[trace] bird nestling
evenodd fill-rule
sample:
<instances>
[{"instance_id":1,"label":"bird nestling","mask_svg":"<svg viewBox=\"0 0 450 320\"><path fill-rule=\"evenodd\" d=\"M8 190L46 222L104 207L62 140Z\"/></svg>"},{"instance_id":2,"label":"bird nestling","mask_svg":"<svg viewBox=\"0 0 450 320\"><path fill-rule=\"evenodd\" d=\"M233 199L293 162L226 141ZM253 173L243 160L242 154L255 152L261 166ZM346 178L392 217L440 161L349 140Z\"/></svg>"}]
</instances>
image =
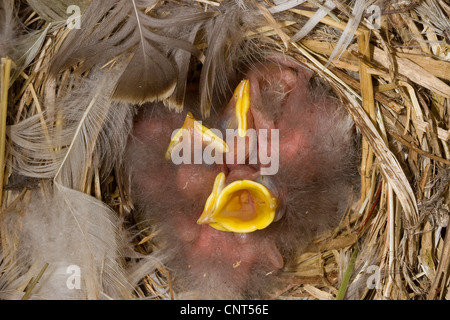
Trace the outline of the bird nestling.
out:
<instances>
[{"instance_id":1,"label":"bird nestling","mask_svg":"<svg viewBox=\"0 0 450 320\"><path fill-rule=\"evenodd\" d=\"M314 235L339 221L348 204L357 170L355 158L355 139L353 123L337 99L331 96L324 86L317 86L312 71L289 57L271 54L242 74L243 80L229 99L229 103L213 105L217 113L203 122L195 120L199 98L195 90L186 93L192 103L186 106L184 113L172 113L159 102L143 105L136 119L126 152L127 171L130 177L132 198L136 207L135 218L140 227L156 226L160 230L154 239L160 251L165 253L167 268L171 271L176 292L190 292L195 298L253 298L268 297L284 265L292 260L308 243ZM206 163L204 157L200 162L193 159L196 153L200 155L212 154L217 161ZM250 136L249 132L256 132L256 139ZM264 162L264 155L272 160ZM188 161L175 161L181 157ZM276 169L266 171L271 166Z\"/></svg>"}]
</instances>

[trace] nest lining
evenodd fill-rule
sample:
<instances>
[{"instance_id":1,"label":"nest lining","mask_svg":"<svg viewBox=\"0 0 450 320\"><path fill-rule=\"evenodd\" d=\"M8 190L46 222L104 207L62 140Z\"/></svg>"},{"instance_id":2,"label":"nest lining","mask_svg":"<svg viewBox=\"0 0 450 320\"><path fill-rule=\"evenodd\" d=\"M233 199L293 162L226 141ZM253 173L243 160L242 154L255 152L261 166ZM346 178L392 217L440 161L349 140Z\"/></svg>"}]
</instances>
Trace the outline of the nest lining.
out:
<instances>
[{"instance_id":1,"label":"nest lining","mask_svg":"<svg viewBox=\"0 0 450 320\"><path fill-rule=\"evenodd\" d=\"M342 33L346 29L351 10L349 3L341 3L333 13L324 17L312 32L297 42L288 40L303 27L298 22L312 17L317 10L316 1L311 1L300 7L272 15L265 12L267 25L247 34L248 39L263 47L290 55L320 74L338 93L362 134L361 162L360 166L361 182L360 196L344 216L339 226L315 239L306 252L300 255L295 264L286 267L285 276L289 285L272 296L279 299L333 299L340 298L363 299L449 299L450 237L446 236L449 213L450 116L450 78L448 29L443 30L441 25L448 26L449 7L442 1L435 1L383 4L380 29L371 29L367 20L361 20L349 45L338 58L329 59ZM19 183L14 190L4 188L13 170L4 163L11 163L13 156L8 148L5 124L12 125L45 110L46 100L61 95L74 84L58 87L48 79L49 63L68 34L68 30L62 27L46 35L32 61L20 74L9 78L18 62L2 57L1 70L1 97L2 122L1 140L2 166L1 219L9 212L23 214L33 191L37 193L46 181L39 181L37 189L30 190ZM102 180L101 168L86 166L83 178L83 191L106 203L122 217L132 208L121 186L123 181L117 172ZM173 299L169 273L161 266L158 271L144 279L137 290L138 295ZM24 16L26 24L40 31L47 26L36 11ZM15 243L13 232L2 227L0 231L4 257L15 253L6 251L6 243ZM153 234L151 232L137 244L138 250L151 251ZM199 7L220 6L222 2L208 1L197 1ZM447 22L431 19L442 14ZM391 157L382 156L385 150L390 150ZM424 6L438 10L423 10ZM42 120L42 130L47 130ZM68 78L71 71L62 76ZM114 66L114 60L107 67ZM23 289L29 284L22 283Z\"/></svg>"}]
</instances>

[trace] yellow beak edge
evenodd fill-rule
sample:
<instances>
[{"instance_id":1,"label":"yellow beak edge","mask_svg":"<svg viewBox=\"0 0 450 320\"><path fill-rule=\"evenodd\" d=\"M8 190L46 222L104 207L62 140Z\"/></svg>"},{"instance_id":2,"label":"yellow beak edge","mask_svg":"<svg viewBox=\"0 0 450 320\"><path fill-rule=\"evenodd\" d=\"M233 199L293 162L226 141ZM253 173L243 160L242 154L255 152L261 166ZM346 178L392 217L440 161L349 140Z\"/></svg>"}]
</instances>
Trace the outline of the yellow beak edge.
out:
<instances>
[{"instance_id":1,"label":"yellow beak edge","mask_svg":"<svg viewBox=\"0 0 450 320\"><path fill-rule=\"evenodd\" d=\"M248 120L247 115L250 108L250 80L244 79L238 85L234 92L234 97L236 98L235 111L235 115L238 122L238 133L240 137L245 137L246 133L248 129Z\"/></svg>"},{"instance_id":2,"label":"yellow beak edge","mask_svg":"<svg viewBox=\"0 0 450 320\"><path fill-rule=\"evenodd\" d=\"M203 211L197 222L199 224L208 224L217 230L240 233L247 233L263 229L270 225L274 220L277 207L277 202L268 189L263 185L254 181L248 180L241 180L235 181L228 185L225 185L225 173L219 173L215 180L212 192L207 200Z\"/></svg>"}]
</instances>

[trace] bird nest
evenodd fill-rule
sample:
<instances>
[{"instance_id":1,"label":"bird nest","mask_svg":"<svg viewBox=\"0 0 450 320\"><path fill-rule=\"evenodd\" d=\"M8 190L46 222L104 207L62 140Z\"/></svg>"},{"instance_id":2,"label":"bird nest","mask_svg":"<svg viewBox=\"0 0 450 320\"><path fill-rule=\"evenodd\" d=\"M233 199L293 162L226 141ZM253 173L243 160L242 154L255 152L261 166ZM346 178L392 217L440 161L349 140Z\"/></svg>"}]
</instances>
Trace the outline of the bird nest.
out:
<instances>
[{"instance_id":1,"label":"bird nest","mask_svg":"<svg viewBox=\"0 0 450 320\"><path fill-rule=\"evenodd\" d=\"M245 39L263 48L291 56L314 70L331 85L354 120L362 141L360 152L360 193L337 227L317 237L297 259L283 270L287 285L272 296L276 299L450 299L450 238L447 234L450 194L450 148L450 63L450 7L445 0L407 1L299 1L299 5L283 9L281 1L253 1L266 21L265 25L246 29ZM23 215L33 193L41 192L53 177L48 175L23 178L14 175L15 154L12 150L7 127L40 114L41 131L50 139L45 117L53 115L45 103L50 99L55 99L77 84L59 86L48 76L51 62L70 32L66 25L54 23L69 1L42 1L53 5L52 10L44 11L31 0L21 3L20 19L30 33L29 41L19 43L25 48L17 48L22 54L16 57L2 55L0 68L1 100L0 151L1 221L12 212ZM104 202L123 218L132 206L126 196L120 171L114 170L106 178L101 175L107 159L83 161L81 191ZM142 279L135 293L137 297L173 298L169 273L161 265L156 272ZM0 225L1 244L0 265L0 292L6 280L2 281L14 256L14 232L2 221ZM17 285L28 297L46 269L35 265L33 280ZM176 1L181 6L197 6L207 10L225 5L226 1ZM148 252L153 233L140 238L135 248L142 253ZM155 1L155 7L148 7L148 13L169 14L161 9L167 1ZM199 50L207 50L209 43L201 43ZM61 76L70 78L71 68ZM81 9L91 1L80 1ZM113 60L105 68L115 65ZM270 10L278 4L279 10ZM11 1L3 0L4 5Z\"/></svg>"}]
</instances>

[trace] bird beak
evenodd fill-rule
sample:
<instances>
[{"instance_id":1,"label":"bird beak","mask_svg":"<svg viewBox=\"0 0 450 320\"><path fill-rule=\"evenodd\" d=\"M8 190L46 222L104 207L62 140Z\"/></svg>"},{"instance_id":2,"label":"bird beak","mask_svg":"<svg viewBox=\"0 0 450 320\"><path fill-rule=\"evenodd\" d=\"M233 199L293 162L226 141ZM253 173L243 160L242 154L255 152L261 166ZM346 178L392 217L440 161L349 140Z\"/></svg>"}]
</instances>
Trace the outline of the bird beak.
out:
<instances>
[{"instance_id":1,"label":"bird beak","mask_svg":"<svg viewBox=\"0 0 450 320\"><path fill-rule=\"evenodd\" d=\"M240 233L247 233L266 228L274 221L277 206L277 202L276 198L272 196L269 190L263 185L257 182L249 180L238 180L226 185L224 173L219 173L216 177L212 191L206 202L203 212L197 222L199 224L208 224L212 227L218 230Z\"/></svg>"},{"instance_id":2,"label":"bird beak","mask_svg":"<svg viewBox=\"0 0 450 320\"><path fill-rule=\"evenodd\" d=\"M240 137L245 137L248 127L248 119L247 115L250 108L250 80L244 79L238 85L234 92L234 98L236 99L235 112L236 117L238 124L238 133Z\"/></svg>"},{"instance_id":3,"label":"bird beak","mask_svg":"<svg viewBox=\"0 0 450 320\"><path fill-rule=\"evenodd\" d=\"M195 134L199 134L201 137L202 145L206 145L213 144L214 150L219 151L217 152L225 153L229 151L229 148L225 141L224 141L215 134L208 128L195 119L191 112L188 112L185 119L183 126L178 130L172 138L165 155L166 160L171 160L171 154L176 145L177 145L182 141L183 137L191 137L191 140Z\"/></svg>"}]
</instances>

